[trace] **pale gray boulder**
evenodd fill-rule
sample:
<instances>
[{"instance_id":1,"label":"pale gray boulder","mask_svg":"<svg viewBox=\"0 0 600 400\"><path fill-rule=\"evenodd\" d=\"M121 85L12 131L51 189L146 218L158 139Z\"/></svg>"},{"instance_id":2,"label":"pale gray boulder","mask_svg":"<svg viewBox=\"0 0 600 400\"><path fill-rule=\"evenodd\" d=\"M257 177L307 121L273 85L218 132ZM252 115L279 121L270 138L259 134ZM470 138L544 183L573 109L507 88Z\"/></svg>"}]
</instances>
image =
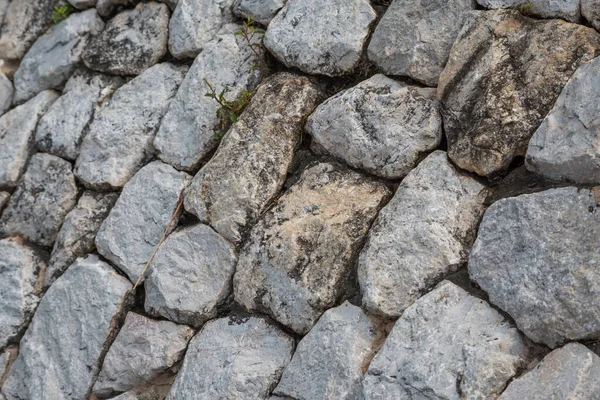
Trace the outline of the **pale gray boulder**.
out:
<instances>
[{"instance_id":1,"label":"pale gray boulder","mask_svg":"<svg viewBox=\"0 0 600 400\"><path fill-rule=\"evenodd\" d=\"M8 204L10 197L10 193L6 192L0 192L0 214Z\"/></svg>"},{"instance_id":2,"label":"pale gray boulder","mask_svg":"<svg viewBox=\"0 0 600 400\"><path fill-rule=\"evenodd\" d=\"M567 341L600 338L600 310L597 306L597 300L600 296L600 253L598 249L600 242L600 191L567 187L500 200L494 203L485 213L469 261L470 276L489 296L490 302L510 314L519 328L532 340L554 348Z\"/></svg>"},{"instance_id":3,"label":"pale gray boulder","mask_svg":"<svg viewBox=\"0 0 600 400\"><path fill-rule=\"evenodd\" d=\"M184 77L187 67L174 65L169 63L162 63L150 68L115 91L109 103L98 113L89 127L89 131L83 141L75 167L75 174L86 187L97 190L114 190L123 187L131 178L152 156L154 152L153 141L161 120Z\"/></svg>"},{"instance_id":4,"label":"pale gray boulder","mask_svg":"<svg viewBox=\"0 0 600 400\"><path fill-rule=\"evenodd\" d=\"M489 9L496 9L515 8L525 15L530 15L543 18L561 18L574 23L580 22L581 18L581 9L580 4L583 0L476 0L480 5Z\"/></svg>"},{"instance_id":5,"label":"pale gray boulder","mask_svg":"<svg viewBox=\"0 0 600 400\"><path fill-rule=\"evenodd\" d=\"M235 15L242 18L249 18L266 27L272 19L285 4L288 0L234 0L232 11Z\"/></svg>"},{"instance_id":6,"label":"pale gray boulder","mask_svg":"<svg viewBox=\"0 0 600 400\"><path fill-rule=\"evenodd\" d=\"M583 16L586 20L590 22L595 29L600 31L600 0L581 0L581 12Z\"/></svg>"},{"instance_id":7,"label":"pale gray boulder","mask_svg":"<svg viewBox=\"0 0 600 400\"><path fill-rule=\"evenodd\" d=\"M1 116L10 109L12 103L14 90L13 84L11 80L0 70L0 116Z\"/></svg>"}]
</instances>

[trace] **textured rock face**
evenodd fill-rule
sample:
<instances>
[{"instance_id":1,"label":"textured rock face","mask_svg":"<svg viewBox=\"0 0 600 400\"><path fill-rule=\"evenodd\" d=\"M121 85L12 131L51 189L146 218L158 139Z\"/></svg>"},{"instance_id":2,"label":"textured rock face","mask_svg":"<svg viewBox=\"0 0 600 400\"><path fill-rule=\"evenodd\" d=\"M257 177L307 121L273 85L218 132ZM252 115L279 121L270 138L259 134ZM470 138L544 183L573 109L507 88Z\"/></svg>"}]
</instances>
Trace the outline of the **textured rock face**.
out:
<instances>
[{"instance_id":1,"label":"textured rock face","mask_svg":"<svg viewBox=\"0 0 600 400\"><path fill-rule=\"evenodd\" d=\"M69 0L69 3L75 8L80 10L84 10L90 8L95 7L97 0Z\"/></svg>"},{"instance_id":2,"label":"textured rock face","mask_svg":"<svg viewBox=\"0 0 600 400\"><path fill-rule=\"evenodd\" d=\"M444 281L434 290L409 307L398 321L379 352L370 364L363 383L365 400L382 399L427 398L460 399L492 399L497 397L508 381L527 360L527 351L518 332L500 314L484 301L471 295L451 282Z\"/></svg>"},{"instance_id":3,"label":"textured rock face","mask_svg":"<svg viewBox=\"0 0 600 400\"><path fill-rule=\"evenodd\" d=\"M571 22L579 22L581 18L580 4L581 0L562 0L558 1L554 0L476 0L480 5L489 9L508 8L516 8L525 14L546 18L561 18Z\"/></svg>"},{"instance_id":4,"label":"textured rock face","mask_svg":"<svg viewBox=\"0 0 600 400\"><path fill-rule=\"evenodd\" d=\"M261 63L242 36L234 34L242 28L238 25L228 24L220 30L214 40L207 44L190 69L163 119L154 143L161 159L177 168L189 171L197 169L200 163L219 143L215 138L223 129L216 113L220 106L215 99L204 96L211 91L206 82L208 81L218 95L224 89L230 90L225 97L232 101L238 98L244 90L254 91L265 73L259 68L251 68ZM260 43L261 35L256 35L252 42L254 44Z\"/></svg>"},{"instance_id":5,"label":"textured rock face","mask_svg":"<svg viewBox=\"0 0 600 400\"><path fill-rule=\"evenodd\" d=\"M43 246L52 246L65 216L76 204L78 191L70 164L66 161L51 155L40 153L32 157L27 170L13 194L6 209L0 219L0 234L10 235L17 234L36 244Z\"/></svg>"},{"instance_id":6,"label":"textured rock face","mask_svg":"<svg viewBox=\"0 0 600 400\"><path fill-rule=\"evenodd\" d=\"M381 75L376 75L352 88L338 94L319 105L307 121L306 130L313 138L312 146L314 151L330 153L354 167L363 169L375 175L391 179L402 178L417 165L420 160L439 145L442 135L442 122L434 90L405 85Z\"/></svg>"},{"instance_id":7,"label":"textured rock face","mask_svg":"<svg viewBox=\"0 0 600 400\"><path fill-rule=\"evenodd\" d=\"M182 190L187 184L189 176L159 161L155 161L142 168L125 186L119 198L107 217L102 224L95 241L98 252L119 267L129 278L132 282L136 282L168 224L177 206Z\"/></svg>"},{"instance_id":8,"label":"textured rock face","mask_svg":"<svg viewBox=\"0 0 600 400\"><path fill-rule=\"evenodd\" d=\"M273 208L268 211L251 231L249 241L241 251L234 280L234 291L236 300L248 309L264 312L296 332L302 334L307 333L324 311L336 304L351 280L352 261L359 251L371 223L382 205L390 196L389 190L383 185L333 163L322 163L311 167L302 174L301 180L284 194Z\"/></svg>"},{"instance_id":9,"label":"textured rock face","mask_svg":"<svg viewBox=\"0 0 600 400\"><path fill-rule=\"evenodd\" d=\"M265 399L277 382L284 368L290 360L294 345L293 339L264 319L253 317L247 317L240 319L224 318L208 322L199 334L193 338L186 353L183 365L166 400L192 400L225 398L232 399Z\"/></svg>"},{"instance_id":10,"label":"textured rock face","mask_svg":"<svg viewBox=\"0 0 600 400\"><path fill-rule=\"evenodd\" d=\"M493 204L485 214L469 260L469 271L472 279L489 294L490 301L510 314L523 332L534 341L543 343L553 348L566 341L600 337L600 311L596 305L600 294L600 272L596 266L600 264L600 255L598 248L600 241L600 213L599 200L591 190L568 187L501 200Z\"/></svg>"},{"instance_id":11,"label":"textured rock face","mask_svg":"<svg viewBox=\"0 0 600 400\"><path fill-rule=\"evenodd\" d=\"M12 103L14 88L12 82L7 78L5 74L0 71L0 116L4 114L7 110L8 111Z\"/></svg>"},{"instance_id":12,"label":"textured rock face","mask_svg":"<svg viewBox=\"0 0 600 400\"><path fill-rule=\"evenodd\" d=\"M11 365L16 357L18 352L18 346L8 346L0 355L0 388L4 382L9 370ZM0 399L5 400L2 394L0 392Z\"/></svg>"},{"instance_id":13,"label":"textured rock face","mask_svg":"<svg viewBox=\"0 0 600 400\"><path fill-rule=\"evenodd\" d=\"M530 399L534 400L555 399L596 399L600 391L600 358L584 346L578 343L570 343L559 349L555 350L545 357L536 368L511 383L499 398L503 400Z\"/></svg>"},{"instance_id":14,"label":"textured rock face","mask_svg":"<svg viewBox=\"0 0 600 400\"><path fill-rule=\"evenodd\" d=\"M376 20L376 14L367 0L297 0L288 2L283 8L272 20L267 29L264 43L274 56L288 67L294 67L310 74L321 74L329 76L338 76L351 73L360 59L369 31L370 25Z\"/></svg>"},{"instance_id":15,"label":"textured rock face","mask_svg":"<svg viewBox=\"0 0 600 400\"><path fill-rule=\"evenodd\" d=\"M234 0L232 11L236 15L242 18L250 18L266 27L272 19L288 0Z\"/></svg>"},{"instance_id":16,"label":"textured rock face","mask_svg":"<svg viewBox=\"0 0 600 400\"><path fill-rule=\"evenodd\" d=\"M469 11L475 10L475 0L455 0L411 1L395 0L390 5L374 32L368 48L368 56L385 74L408 76L429 86L437 86L438 79L447 61L452 46Z\"/></svg>"},{"instance_id":17,"label":"textured rock face","mask_svg":"<svg viewBox=\"0 0 600 400\"><path fill-rule=\"evenodd\" d=\"M8 204L10 198L10 194L7 192L0 192L0 214L3 210Z\"/></svg>"},{"instance_id":18,"label":"textured rock face","mask_svg":"<svg viewBox=\"0 0 600 400\"><path fill-rule=\"evenodd\" d=\"M101 261L95 256L90 256L85 259L78 259L60 279L53 284L44 296L28 329L20 343L19 355L10 370L2 391L8 400L27 399L33 400L52 399L85 399L89 394L94 376L98 373L100 356L107 350L107 338L115 333L115 321L124 310L126 294L131 288L131 284L123 277L119 275L107 264Z\"/></svg>"},{"instance_id":19,"label":"textured rock face","mask_svg":"<svg viewBox=\"0 0 600 400\"><path fill-rule=\"evenodd\" d=\"M445 131L448 138L449 157L460 167L487 176L496 174L507 168L515 156L524 155L530 138L553 105L564 85L579 66L600 54L600 35L592 29L558 20L535 20L525 17L513 10L496 10L476 13L468 18L452 49L448 63L440 78L438 90L442 104Z\"/></svg>"},{"instance_id":20,"label":"textured rock face","mask_svg":"<svg viewBox=\"0 0 600 400\"><path fill-rule=\"evenodd\" d=\"M130 311L127 315L124 324L107 354L102 365L102 369L92 391L102 397L109 396L119 392L124 392L136 386L146 384L154 377L170 368L181 359L189 341L194 333L193 329L183 325L178 325L168 321L156 321Z\"/></svg>"},{"instance_id":21,"label":"textured rock face","mask_svg":"<svg viewBox=\"0 0 600 400\"><path fill-rule=\"evenodd\" d=\"M82 144L80 154L76 164L75 173L85 186L98 190L119 189L147 162L154 152L152 143L161 120L185 75L186 67L163 63L150 68L117 90L108 105L101 110L91 124Z\"/></svg>"},{"instance_id":22,"label":"textured rock face","mask_svg":"<svg viewBox=\"0 0 600 400\"><path fill-rule=\"evenodd\" d=\"M166 5L154 2L138 4L135 9L123 11L108 22L102 33L91 39L82 56L83 61L87 67L93 70L118 75L137 75L158 62L167 53L168 26L170 13Z\"/></svg>"},{"instance_id":23,"label":"textured rock face","mask_svg":"<svg viewBox=\"0 0 600 400\"><path fill-rule=\"evenodd\" d=\"M600 30L600 0L581 0L581 12L584 18L589 21L596 30Z\"/></svg>"},{"instance_id":24,"label":"textured rock face","mask_svg":"<svg viewBox=\"0 0 600 400\"><path fill-rule=\"evenodd\" d=\"M251 226L279 192L284 182L295 151L301 141L304 120L324 96L319 87L306 78L282 72L270 78L258 89L250 104L225 136L217 152L195 177L185 194L185 209L198 217L202 222L209 223L218 232L233 242L239 242L245 230Z\"/></svg>"},{"instance_id":25,"label":"textured rock face","mask_svg":"<svg viewBox=\"0 0 600 400\"><path fill-rule=\"evenodd\" d=\"M369 319L360 308L347 303L325 312L311 331L300 341L292 359L284 371L274 394L299 399L327 399L352 400L361 398L363 371L371 360L383 335L376 324Z\"/></svg>"}]
</instances>

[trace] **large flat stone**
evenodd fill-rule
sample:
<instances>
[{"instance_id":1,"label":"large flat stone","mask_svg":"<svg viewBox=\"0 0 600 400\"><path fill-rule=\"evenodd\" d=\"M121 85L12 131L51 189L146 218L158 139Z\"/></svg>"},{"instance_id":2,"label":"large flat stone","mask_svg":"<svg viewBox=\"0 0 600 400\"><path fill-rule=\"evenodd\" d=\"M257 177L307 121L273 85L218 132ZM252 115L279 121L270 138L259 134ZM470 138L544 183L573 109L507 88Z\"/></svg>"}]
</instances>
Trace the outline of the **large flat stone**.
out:
<instances>
[{"instance_id":1,"label":"large flat stone","mask_svg":"<svg viewBox=\"0 0 600 400\"><path fill-rule=\"evenodd\" d=\"M580 6L581 0L563 0L559 1L553 0L476 0L482 6L491 9L515 8L525 14L545 18L561 18L571 22L580 22L581 18L581 11Z\"/></svg>"},{"instance_id":2,"label":"large flat stone","mask_svg":"<svg viewBox=\"0 0 600 400\"><path fill-rule=\"evenodd\" d=\"M232 11L236 15L242 18L249 18L266 27L272 19L285 4L288 0L234 0Z\"/></svg>"},{"instance_id":3,"label":"large flat stone","mask_svg":"<svg viewBox=\"0 0 600 400\"><path fill-rule=\"evenodd\" d=\"M0 70L0 116L10 109L12 103L14 90L13 84L11 80Z\"/></svg>"}]
</instances>

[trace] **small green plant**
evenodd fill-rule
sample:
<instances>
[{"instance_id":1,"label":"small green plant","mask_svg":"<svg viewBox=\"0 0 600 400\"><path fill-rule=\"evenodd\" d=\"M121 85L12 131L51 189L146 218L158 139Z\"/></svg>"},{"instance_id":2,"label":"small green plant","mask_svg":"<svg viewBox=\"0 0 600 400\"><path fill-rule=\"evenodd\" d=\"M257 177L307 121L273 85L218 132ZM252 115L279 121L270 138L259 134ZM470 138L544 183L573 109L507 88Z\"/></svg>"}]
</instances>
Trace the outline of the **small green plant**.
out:
<instances>
[{"instance_id":1,"label":"small green plant","mask_svg":"<svg viewBox=\"0 0 600 400\"><path fill-rule=\"evenodd\" d=\"M231 91L228 89L223 89L219 94L205 77L204 81L209 88L209 92L205 93L205 96L214 99L220 106L217 111L217 116L220 123L220 131L214 135L214 140L221 140L229 126L237 121L240 114L249 103L254 93L246 90L243 90L239 97L230 101L224 96Z\"/></svg>"},{"instance_id":2,"label":"small green plant","mask_svg":"<svg viewBox=\"0 0 600 400\"><path fill-rule=\"evenodd\" d=\"M525 3L517 7L518 11L522 13L523 14L527 14L531 13L533 8L533 4L529 3Z\"/></svg>"},{"instance_id":3,"label":"small green plant","mask_svg":"<svg viewBox=\"0 0 600 400\"><path fill-rule=\"evenodd\" d=\"M68 18L75 10L73 6L69 3L67 2L64 4L55 6L52 13L52 20L54 24L57 24Z\"/></svg>"},{"instance_id":4,"label":"small green plant","mask_svg":"<svg viewBox=\"0 0 600 400\"><path fill-rule=\"evenodd\" d=\"M257 27L255 21L249 17L247 17L239 31L235 31L235 35L242 36L251 50L254 54L259 62L259 65L255 64L250 67L250 72L257 68L257 67L264 71L265 68L263 52L262 50L263 44L263 40L262 36L259 42L255 42L256 35L264 35L265 30Z\"/></svg>"}]
</instances>

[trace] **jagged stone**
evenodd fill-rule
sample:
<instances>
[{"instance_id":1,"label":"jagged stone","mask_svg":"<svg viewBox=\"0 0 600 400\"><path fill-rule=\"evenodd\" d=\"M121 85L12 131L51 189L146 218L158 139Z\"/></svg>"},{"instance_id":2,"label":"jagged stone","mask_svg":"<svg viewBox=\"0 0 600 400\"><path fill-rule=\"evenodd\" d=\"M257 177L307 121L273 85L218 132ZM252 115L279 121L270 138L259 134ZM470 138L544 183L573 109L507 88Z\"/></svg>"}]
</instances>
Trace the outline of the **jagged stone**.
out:
<instances>
[{"instance_id":1,"label":"jagged stone","mask_svg":"<svg viewBox=\"0 0 600 400\"><path fill-rule=\"evenodd\" d=\"M561 18L571 22L579 22L581 19L580 0L562 0L558 1L554 0L476 0L480 5L489 9L496 9L515 8L525 14L545 18Z\"/></svg>"},{"instance_id":2,"label":"jagged stone","mask_svg":"<svg viewBox=\"0 0 600 400\"><path fill-rule=\"evenodd\" d=\"M9 110L12 103L14 88L12 83L10 79L0 70L0 116L4 114L5 112Z\"/></svg>"},{"instance_id":3,"label":"jagged stone","mask_svg":"<svg viewBox=\"0 0 600 400\"><path fill-rule=\"evenodd\" d=\"M586 20L590 22L595 29L600 31L600 0L581 0L581 12L583 16Z\"/></svg>"},{"instance_id":4,"label":"jagged stone","mask_svg":"<svg viewBox=\"0 0 600 400\"><path fill-rule=\"evenodd\" d=\"M10 194L7 192L0 192L0 215L1 213L8 203L10 199Z\"/></svg>"},{"instance_id":5,"label":"jagged stone","mask_svg":"<svg viewBox=\"0 0 600 400\"><path fill-rule=\"evenodd\" d=\"M79 10L84 10L90 8L95 7L97 0L68 0L71 5L75 8Z\"/></svg>"},{"instance_id":6,"label":"jagged stone","mask_svg":"<svg viewBox=\"0 0 600 400\"><path fill-rule=\"evenodd\" d=\"M288 0L235 0L233 4L232 10L234 14L242 18L249 18L267 27L272 19L285 4Z\"/></svg>"}]
</instances>

